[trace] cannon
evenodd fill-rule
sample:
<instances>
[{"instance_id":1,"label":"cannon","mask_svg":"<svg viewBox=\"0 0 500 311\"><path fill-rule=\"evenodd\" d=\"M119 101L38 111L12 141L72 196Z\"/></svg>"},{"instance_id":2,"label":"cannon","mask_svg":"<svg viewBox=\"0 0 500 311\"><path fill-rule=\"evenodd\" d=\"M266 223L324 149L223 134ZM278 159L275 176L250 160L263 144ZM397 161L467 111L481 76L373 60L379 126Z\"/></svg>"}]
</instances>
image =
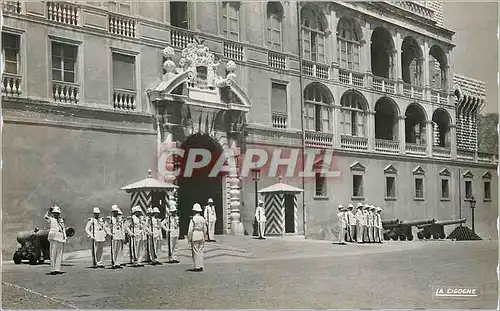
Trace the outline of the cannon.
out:
<instances>
[{"instance_id":1,"label":"cannon","mask_svg":"<svg viewBox=\"0 0 500 311\"><path fill-rule=\"evenodd\" d=\"M384 239L387 241L391 239L395 241L399 239L401 242L406 240L410 241L414 239L412 232L412 226L427 225L435 223L435 219L431 219L429 220L402 221L393 221L389 223L383 223L383 227L385 231L384 234Z\"/></svg>"},{"instance_id":2,"label":"cannon","mask_svg":"<svg viewBox=\"0 0 500 311\"><path fill-rule=\"evenodd\" d=\"M441 221L437 221L431 224L423 224L416 227L421 230L416 234L419 239L430 239L432 235L433 239L444 239L446 236L444 232L444 226L449 225L465 223L467 219L463 218L464 219L451 220Z\"/></svg>"},{"instance_id":3,"label":"cannon","mask_svg":"<svg viewBox=\"0 0 500 311\"><path fill-rule=\"evenodd\" d=\"M35 265L39 263L43 263L45 260L50 259L50 243L48 239L49 230L40 230L39 228L35 228L35 230L31 231L25 231L19 232L17 236L17 240L21 245L17 251L13 254L13 260L15 264L21 264L22 260L28 260L30 264ZM72 237L75 233L75 229L69 226L66 230L67 237Z\"/></svg>"}]
</instances>

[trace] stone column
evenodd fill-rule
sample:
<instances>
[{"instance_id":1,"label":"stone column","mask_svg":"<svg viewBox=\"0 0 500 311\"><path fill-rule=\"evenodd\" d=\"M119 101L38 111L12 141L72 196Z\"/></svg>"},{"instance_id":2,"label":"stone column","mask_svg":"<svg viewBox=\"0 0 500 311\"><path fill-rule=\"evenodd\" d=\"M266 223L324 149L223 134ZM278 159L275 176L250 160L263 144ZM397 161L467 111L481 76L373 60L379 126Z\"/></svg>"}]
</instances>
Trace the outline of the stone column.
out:
<instances>
[{"instance_id":1,"label":"stone column","mask_svg":"<svg viewBox=\"0 0 500 311\"><path fill-rule=\"evenodd\" d=\"M399 153L401 154L405 154L405 149L406 144L405 140L406 140L405 134L406 136L405 129L405 122L406 116L404 115L399 115L398 118L398 129L399 133L398 137L399 143Z\"/></svg>"},{"instance_id":2,"label":"stone column","mask_svg":"<svg viewBox=\"0 0 500 311\"><path fill-rule=\"evenodd\" d=\"M341 147L341 143L342 127L341 123L342 117L341 105L339 104L334 104L333 109L333 115L334 121L333 125L334 129L334 136L333 147L336 149Z\"/></svg>"},{"instance_id":3,"label":"stone column","mask_svg":"<svg viewBox=\"0 0 500 311\"><path fill-rule=\"evenodd\" d=\"M237 157L239 153L236 146L236 143L233 139L231 142L231 150L229 156L233 158L228 160L228 165L234 165L235 169L231 169L228 176L229 180L230 189L229 193L230 197L230 209L231 227L231 231L230 231L232 235L244 235L244 230L243 226L241 222L241 210L240 212L241 201L240 180L238 175L237 164Z\"/></svg>"},{"instance_id":4,"label":"stone column","mask_svg":"<svg viewBox=\"0 0 500 311\"><path fill-rule=\"evenodd\" d=\"M375 149L375 111L370 110L368 111L367 112L367 119L368 119L366 132L368 141L367 142L368 151L374 151Z\"/></svg>"},{"instance_id":5,"label":"stone column","mask_svg":"<svg viewBox=\"0 0 500 311\"><path fill-rule=\"evenodd\" d=\"M426 127L426 139L427 153L427 157L432 157L433 147L434 142L433 129L433 124L432 120L427 120L425 121Z\"/></svg>"},{"instance_id":6,"label":"stone column","mask_svg":"<svg viewBox=\"0 0 500 311\"><path fill-rule=\"evenodd\" d=\"M451 152L451 157L452 159L456 159L457 155L457 145L456 128L456 124L450 124L449 126L450 134Z\"/></svg>"},{"instance_id":7,"label":"stone column","mask_svg":"<svg viewBox=\"0 0 500 311\"><path fill-rule=\"evenodd\" d=\"M424 58L423 65L423 73L424 79L423 83L424 91L424 99L430 99L430 87L429 64L430 60L429 55L429 51L428 42L426 41L424 42L423 51L423 60Z\"/></svg>"}]
</instances>

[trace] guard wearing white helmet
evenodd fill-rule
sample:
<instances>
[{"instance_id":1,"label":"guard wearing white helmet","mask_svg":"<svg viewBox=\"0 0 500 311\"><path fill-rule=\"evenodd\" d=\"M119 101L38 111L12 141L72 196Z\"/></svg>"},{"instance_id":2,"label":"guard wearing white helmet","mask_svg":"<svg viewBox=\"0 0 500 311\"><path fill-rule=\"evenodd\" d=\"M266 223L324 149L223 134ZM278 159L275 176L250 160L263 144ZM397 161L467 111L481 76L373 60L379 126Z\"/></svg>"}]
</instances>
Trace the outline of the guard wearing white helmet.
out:
<instances>
[{"instance_id":1,"label":"guard wearing white helmet","mask_svg":"<svg viewBox=\"0 0 500 311\"><path fill-rule=\"evenodd\" d=\"M384 228L383 230L381 211L383 210L379 207L377 207L376 214L377 218L378 236L378 243L383 243L384 237L383 239Z\"/></svg>"},{"instance_id":2,"label":"guard wearing white helmet","mask_svg":"<svg viewBox=\"0 0 500 311\"><path fill-rule=\"evenodd\" d=\"M371 243L375 243L375 213L374 215L375 206L371 205L370 206L368 211L369 225L369 238Z\"/></svg>"},{"instance_id":3,"label":"guard wearing white helmet","mask_svg":"<svg viewBox=\"0 0 500 311\"><path fill-rule=\"evenodd\" d=\"M145 238L147 229L144 222L142 221L141 216L143 214L142 210L140 206L136 206L132 208L132 215L129 219L126 229L130 237L131 248L132 252L132 261L134 266L137 267L144 266L138 262L142 259L143 254L143 250L145 247Z\"/></svg>"},{"instance_id":4,"label":"guard wearing white helmet","mask_svg":"<svg viewBox=\"0 0 500 311\"><path fill-rule=\"evenodd\" d=\"M154 264L154 262L152 259L152 228L150 220L151 220L152 212L152 208L147 208L146 211L146 215L142 215L140 218L143 223L145 228L144 233L144 249L140 259L140 262L148 262Z\"/></svg>"},{"instance_id":5,"label":"guard wearing white helmet","mask_svg":"<svg viewBox=\"0 0 500 311\"><path fill-rule=\"evenodd\" d=\"M365 223L364 222L364 216L362 211L363 205L362 203L358 203L357 206L357 210L355 214L356 220L356 237L357 243L363 243L364 227Z\"/></svg>"},{"instance_id":6,"label":"guard wearing white helmet","mask_svg":"<svg viewBox=\"0 0 500 311\"><path fill-rule=\"evenodd\" d=\"M345 207L344 209L343 205L339 205L338 208L337 218L338 236L338 244L342 245L346 245L345 240L345 229L347 225L347 221L345 211Z\"/></svg>"},{"instance_id":7,"label":"guard wearing white helmet","mask_svg":"<svg viewBox=\"0 0 500 311\"><path fill-rule=\"evenodd\" d=\"M85 230L89 239L91 239L93 244L92 248L93 256L93 268L105 268L102 261L103 249L106 237L108 234L107 227L104 221L100 216L100 209L97 207L93 207L93 217L89 218Z\"/></svg>"},{"instance_id":8,"label":"guard wearing white helmet","mask_svg":"<svg viewBox=\"0 0 500 311\"><path fill-rule=\"evenodd\" d=\"M207 233L206 231L207 227L207 223L204 217L201 216L202 209L199 203L194 204L192 209L195 214L191 219L189 224L188 233L188 242L190 243L192 252L192 256L194 263L194 267L191 271L199 272L203 271L203 254L204 242L206 238Z\"/></svg>"},{"instance_id":9,"label":"guard wearing white helmet","mask_svg":"<svg viewBox=\"0 0 500 311\"><path fill-rule=\"evenodd\" d=\"M258 200L258 206L256 207L255 218L257 222L258 226L258 235L259 239L265 239L265 224L267 220L265 214L264 205L263 207L264 203L262 200Z\"/></svg>"},{"instance_id":10,"label":"guard wearing white helmet","mask_svg":"<svg viewBox=\"0 0 500 311\"><path fill-rule=\"evenodd\" d=\"M111 210L112 216L108 217L107 230L112 238L111 248L112 258L111 257L112 265L112 269L121 269L121 260L123 256L124 243L125 237L125 231L122 217L119 216L120 209L119 209L118 205L112 205Z\"/></svg>"},{"instance_id":11,"label":"guard wearing white helmet","mask_svg":"<svg viewBox=\"0 0 500 311\"><path fill-rule=\"evenodd\" d=\"M175 200L170 200L169 203L170 208L169 213L165 219L161 223L162 227L167 233L168 254L169 258L169 263L179 263L177 252L179 233L179 218L177 215L177 209Z\"/></svg>"},{"instance_id":12,"label":"guard wearing white helmet","mask_svg":"<svg viewBox=\"0 0 500 311\"><path fill-rule=\"evenodd\" d=\"M204 218L206 219L208 227L208 236L207 241L210 242L214 242L216 241L214 236L215 232L215 224L217 219L216 214L216 212L213 199L209 197L208 201L208 205L206 207L205 205L204 214Z\"/></svg>"},{"instance_id":13,"label":"guard wearing white helmet","mask_svg":"<svg viewBox=\"0 0 500 311\"><path fill-rule=\"evenodd\" d=\"M158 260L160 256L162 237L160 211L158 207L155 207L151 210L152 214L149 218L149 226L151 233L150 244L149 242L150 247L150 251L149 251L151 259L153 265L162 265Z\"/></svg>"},{"instance_id":14,"label":"guard wearing white helmet","mask_svg":"<svg viewBox=\"0 0 500 311\"><path fill-rule=\"evenodd\" d=\"M355 242L356 240L356 219L355 215L353 211L354 206L350 203L348 206L348 211L346 212L347 216L347 223L348 241L351 242Z\"/></svg>"},{"instance_id":15,"label":"guard wearing white helmet","mask_svg":"<svg viewBox=\"0 0 500 311\"><path fill-rule=\"evenodd\" d=\"M55 205L48 210L44 217L49 224L49 229L48 238L50 245L50 249L51 275L61 274L64 273L60 271L63 255L64 244L67 238L66 234L66 230L63 219L61 217L61 211L59 207Z\"/></svg>"},{"instance_id":16,"label":"guard wearing white helmet","mask_svg":"<svg viewBox=\"0 0 500 311\"><path fill-rule=\"evenodd\" d=\"M369 205L367 204L365 204L363 208L364 226L363 242L365 243L369 243L370 242L369 237L369 220L368 213Z\"/></svg>"},{"instance_id":17,"label":"guard wearing white helmet","mask_svg":"<svg viewBox=\"0 0 500 311\"><path fill-rule=\"evenodd\" d=\"M118 210L117 214L118 214L117 218L119 222L120 223L122 224L123 238L124 236L123 242L123 246L121 252L118 253L117 257L119 262L121 263L120 266L123 266L127 264L123 263L124 250L125 240L125 231L126 225L125 220L123 216L123 213L119 207L118 206Z\"/></svg>"}]
</instances>

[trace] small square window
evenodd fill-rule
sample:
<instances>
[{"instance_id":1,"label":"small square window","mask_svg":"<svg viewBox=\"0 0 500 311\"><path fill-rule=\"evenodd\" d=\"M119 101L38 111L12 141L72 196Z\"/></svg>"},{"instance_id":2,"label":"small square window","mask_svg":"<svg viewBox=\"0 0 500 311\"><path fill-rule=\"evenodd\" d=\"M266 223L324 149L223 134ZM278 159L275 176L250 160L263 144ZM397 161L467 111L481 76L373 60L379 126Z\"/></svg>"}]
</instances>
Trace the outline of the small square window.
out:
<instances>
[{"instance_id":1,"label":"small square window","mask_svg":"<svg viewBox=\"0 0 500 311\"><path fill-rule=\"evenodd\" d=\"M353 175L353 192L352 196L355 197L362 197L363 195L363 176L361 175Z\"/></svg>"},{"instance_id":2,"label":"small square window","mask_svg":"<svg viewBox=\"0 0 500 311\"><path fill-rule=\"evenodd\" d=\"M472 181L465 181L465 199L471 199L472 195Z\"/></svg>"},{"instance_id":3,"label":"small square window","mask_svg":"<svg viewBox=\"0 0 500 311\"><path fill-rule=\"evenodd\" d=\"M395 188L395 177L386 177L386 198L394 198L396 197Z\"/></svg>"},{"instance_id":4,"label":"small square window","mask_svg":"<svg viewBox=\"0 0 500 311\"><path fill-rule=\"evenodd\" d=\"M415 178L415 198L419 199L423 199L424 198L424 194L423 179L421 178Z\"/></svg>"},{"instance_id":5,"label":"small square window","mask_svg":"<svg viewBox=\"0 0 500 311\"><path fill-rule=\"evenodd\" d=\"M441 182L441 198L444 199L449 199L449 180L447 179L442 179Z\"/></svg>"},{"instance_id":6,"label":"small square window","mask_svg":"<svg viewBox=\"0 0 500 311\"><path fill-rule=\"evenodd\" d=\"M489 182L484 182L484 200L489 201L491 200L491 182L487 181Z\"/></svg>"}]
</instances>

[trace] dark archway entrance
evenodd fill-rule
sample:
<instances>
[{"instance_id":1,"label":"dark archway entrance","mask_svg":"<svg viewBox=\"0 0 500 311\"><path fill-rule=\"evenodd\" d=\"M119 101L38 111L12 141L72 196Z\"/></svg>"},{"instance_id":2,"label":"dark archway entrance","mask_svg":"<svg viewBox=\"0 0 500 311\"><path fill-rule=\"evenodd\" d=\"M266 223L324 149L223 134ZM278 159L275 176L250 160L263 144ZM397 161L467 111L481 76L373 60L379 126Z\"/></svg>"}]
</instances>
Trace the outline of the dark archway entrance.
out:
<instances>
[{"instance_id":1,"label":"dark archway entrance","mask_svg":"<svg viewBox=\"0 0 500 311\"><path fill-rule=\"evenodd\" d=\"M213 138L208 135L195 134L187 138L182 147L185 153L181 161L181 174L178 178L179 196L178 208L179 214L180 237L183 238L187 233L193 204L198 203L204 208L207 203L208 198L213 198L216 209L217 219L215 229L215 234L223 234L224 214L222 188L222 176L213 177L209 177L210 172L217 161L222 152L222 147ZM192 148L197 149L204 149L209 151L211 155L210 163L203 168L195 169L190 177L185 176L184 171L189 152ZM200 161L202 156L197 156L196 161Z\"/></svg>"}]
</instances>

